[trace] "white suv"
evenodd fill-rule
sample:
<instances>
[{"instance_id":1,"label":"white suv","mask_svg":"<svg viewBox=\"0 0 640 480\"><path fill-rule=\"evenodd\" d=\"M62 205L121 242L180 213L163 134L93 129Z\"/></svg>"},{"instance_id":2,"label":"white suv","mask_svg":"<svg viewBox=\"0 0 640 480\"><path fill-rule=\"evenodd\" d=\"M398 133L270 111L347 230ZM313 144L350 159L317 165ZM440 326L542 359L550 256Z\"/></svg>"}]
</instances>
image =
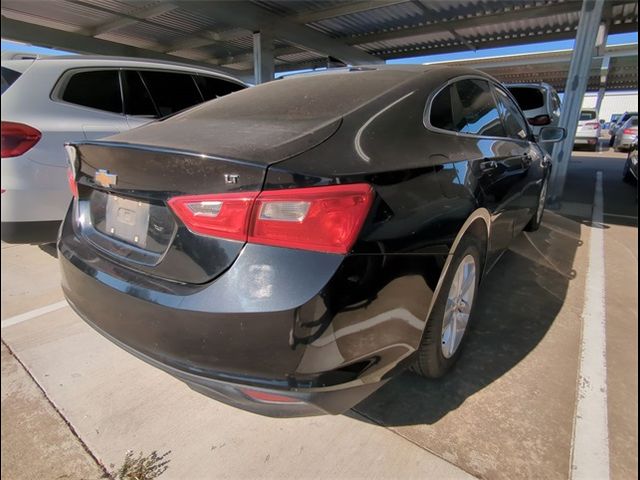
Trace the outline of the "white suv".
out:
<instances>
[{"instance_id":1,"label":"white suv","mask_svg":"<svg viewBox=\"0 0 640 480\"><path fill-rule=\"evenodd\" d=\"M509 84L505 85L509 90L525 115L535 137L537 139L542 128L549 126L558 127L561 110L561 101L554 87L546 83L535 83L533 84ZM554 145L550 143L541 143L541 146L550 154Z\"/></svg>"},{"instance_id":2,"label":"white suv","mask_svg":"<svg viewBox=\"0 0 640 480\"><path fill-rule=\"evenodd\" d=\"M78 56L2 61L1 153L1 236L3 241L11 243L47 243L55 241L58 227L66 212L71 196L67 183L67 165L64 142L96 139L125 131L200 103L245 88L245 84L234 78L212 71L169 62L148 61L128 58Z\"/></svg>"},{"instance_id":3,"label":"white suv","mask_svg":"<svg viewBox=\"0 0 640 480\"><path fill-rule=\"evenodd\" d=\"M598 112L593 109L583 109L580 113L579 121L577 127L574 145L579 146L586 145L593 151L597 151L601 132L602 126L598 119Z\"/></svg>"}]
</instances>

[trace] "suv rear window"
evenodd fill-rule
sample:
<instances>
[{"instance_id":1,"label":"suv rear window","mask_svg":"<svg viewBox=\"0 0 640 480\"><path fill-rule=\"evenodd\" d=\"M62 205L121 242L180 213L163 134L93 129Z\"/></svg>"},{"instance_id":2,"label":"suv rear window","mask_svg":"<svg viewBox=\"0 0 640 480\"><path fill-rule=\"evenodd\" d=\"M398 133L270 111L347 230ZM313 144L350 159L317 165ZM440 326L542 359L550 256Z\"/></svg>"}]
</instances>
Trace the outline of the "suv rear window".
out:
<instances>
[{"instance_id":1,"label":"suv rear window","mask_svg":"<svg viewBox=\"0 0 640 480\"><path fill-rule=\"evenodd\" d=\"M581 111L580 116L580 121L590 120L594 120L596 117L596 112L594 111Z\"/></svg>"},{"instance_id":2,"label":"suv rear window","mask_svg":"<svg viewBox=\"0 0 640 480\"><path fill-rule=\"evenodd\" d=\"M508 87L509 90L522 110L531 110L544 107L544 95L542 90L538 88L524 87Z\"/></svg>"},{"instance_id":3,"label":"suv rear window","mask_svg":"<svg viewBox=\"0 0 640 480\"><path fill-rule=\"evenodd\" d=\"M117 70L92 70L73 74L69 80L61 97L61 99L67 102L100 110L117 113L123 113L119 74Z\"/></svg>"},{"instance_id":4,"label":"suv rear window","mask_svg":"<svg viewBox=\"0 0 640 480\"><path fill-rule=\"evenodd\" d=\"M5 67L1 67L1 95L21 76L21 73L10 69Z\"/></svg>"}]
</instances>

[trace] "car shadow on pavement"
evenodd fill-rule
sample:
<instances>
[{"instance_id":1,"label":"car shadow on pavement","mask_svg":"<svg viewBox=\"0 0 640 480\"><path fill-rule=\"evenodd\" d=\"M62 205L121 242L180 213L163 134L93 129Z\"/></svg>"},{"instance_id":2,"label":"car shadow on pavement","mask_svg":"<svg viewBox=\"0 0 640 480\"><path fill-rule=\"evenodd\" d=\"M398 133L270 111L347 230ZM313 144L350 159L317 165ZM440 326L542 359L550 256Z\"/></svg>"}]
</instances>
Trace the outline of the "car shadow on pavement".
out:
<instances>
[{"instance_id":1,"label":"car shadow on pavement","mask_svg":"<svg viewBox=\"0 0 640 480\"><path fill-rule=\"evenodd\" d=\"M563 305L569 284L575 277L573 263L576 251L582 244L580 237L580 223L551 212L546 212L543 226L538 232L521 234L483 281L474 319L460 359L454 368L444 378L436 380L425 379L408 371L390 381L375 393L356 406L348 415L386 426L433 424L458 407L473 394L486 387L509 371L530 353L545 336Z\"/></svg>"}]
</instances>

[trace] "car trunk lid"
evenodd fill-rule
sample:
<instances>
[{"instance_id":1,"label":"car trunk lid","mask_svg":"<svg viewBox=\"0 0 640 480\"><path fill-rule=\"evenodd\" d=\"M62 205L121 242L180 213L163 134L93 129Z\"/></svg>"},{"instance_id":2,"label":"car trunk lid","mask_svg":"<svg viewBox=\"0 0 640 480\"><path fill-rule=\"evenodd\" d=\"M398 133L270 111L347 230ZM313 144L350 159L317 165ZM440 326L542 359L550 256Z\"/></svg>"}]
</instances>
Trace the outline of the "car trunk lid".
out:
<instances>
[{"instance_id":1,"label":"car trunk lid","mask_svg":"<svg viewBox=\"0 0 640 480\"><path fill-rule=\"evenodd\" d=\"M184 151L108 142L87 142L75 144L78 198L76 206L76 219L81 235L101 252L123 266L167 280L185 283L202 283L212 280L230 266L243 246L245 242L195 234L187 228L168 206L168 200L176 196L238 192L255 192L261 189L267 167L266 163L249 162Z\"/></svg>"}]
</instances>

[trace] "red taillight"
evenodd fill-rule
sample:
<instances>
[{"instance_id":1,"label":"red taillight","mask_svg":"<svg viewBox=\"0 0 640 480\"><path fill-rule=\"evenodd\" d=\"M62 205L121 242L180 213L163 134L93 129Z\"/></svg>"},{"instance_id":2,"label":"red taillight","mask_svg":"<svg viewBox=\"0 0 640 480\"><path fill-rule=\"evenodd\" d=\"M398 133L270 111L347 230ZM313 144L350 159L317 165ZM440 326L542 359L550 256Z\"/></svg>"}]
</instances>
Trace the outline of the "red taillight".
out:
<instances>
[{"instance_id":1,"label":"red taillight","mask_svg":"<svg viewBox=\"0 0 640 480\"><path fill-rule=\"evenodd\" d=\"M548 125L551 123L551 119L549 115L538 115L538 116L531 118L528 119L528 123L531 125L538 126L543 126Z\"/></svg>"},{"instance_id":2,"label":"red taillight","mask_svg":"<svg viewBox=\"0 0 640 480\"><path fill-rule=\"evenodd\" d=\"M591 127L592 129L596 129L601 125L597 122L589 122L585 124L585 127Z\"/></svg>"},{"instance_id":3,"label":"red taillight","mask_svg":"<svg viewBox=\"0 0 640 480\"><path fill-rule=\"evenodd\" d=\"M638 130L633 128L628 128L623 131L623 134L630 135L639 133L638 132Z\"/></svg>"},{"instance_id":4,"label":"red taillight","mask_svg":"<svg viewBox=\"0 0 640 480\"><path fill-rule=\"evenodd\" d=\"M78 191L78 187L74 177L73 169L69 168L67 170L67 176L69 188L74 198L78 198L79 194Z\"/></svg>"},{"instance_id":5,"label":"red taillight","mask_svg":"<svg viewBox=\"0 0 640 480\"><path fill-rule=\"evenodd\" d=\"M217 194L174 197L168 201L169 205L190 230L195 233L229 239L246 241L251 208L258 192L247 192L245 193Z\"/></svg>"},{"instance_id":6,"label":"red taillight","mask_svg":"<svg viewBox=\"0 0 640 480\"><path fill-rule=\"evenodd\" d=\"M33 147L41 139L41 132L34 128L24 124L18 123L1 121L1 157L6 158L15 157L23 154Z\"/></svg>"},{"instance_id":7,"label":"red taillight","mask_svg":"<svg viewBox=\"0 0 640 480\"><path fill-rule=\"evenodd\" d=\"M369 184L350 184L257 192L174 197L167 203L191 231L201 234L261 244L308 250L345 254L351 249L363 224L373 199L373 190Z\"/></svg>"},{"instance_id":8,"label":"red taillight","mask_svg":"<svg viewBox=\"0 0 640 480\"><path fill-rule=\"evenodd\" d=\"M257 401L265 403L304 403L296 398L294 398L263 391L246 388L240 388L240 391L246 395L250 398Z\"/></svg>"}]
</instances>

